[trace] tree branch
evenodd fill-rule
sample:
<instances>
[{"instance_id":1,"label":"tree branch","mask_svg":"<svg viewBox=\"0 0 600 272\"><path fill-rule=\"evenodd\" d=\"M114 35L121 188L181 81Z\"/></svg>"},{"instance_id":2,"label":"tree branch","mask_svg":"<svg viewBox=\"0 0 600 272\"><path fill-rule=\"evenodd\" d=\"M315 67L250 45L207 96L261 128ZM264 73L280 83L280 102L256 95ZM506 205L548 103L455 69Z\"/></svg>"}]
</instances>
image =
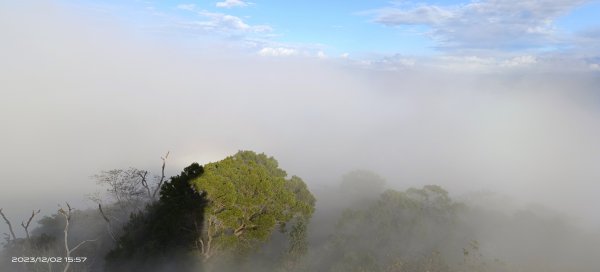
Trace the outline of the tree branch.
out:
<instances>
[{"instance_id":1,"label":"tree branch","mask_svg":"<svg viewBox=\"0 0 600 272\"><path fill-rule=\"evenodd\" d=\"M66 258L70 258L71 257L71 253L87 242L92 242L98 240L98 239L91 240L87 240L83 241L73 248L71 249L68 244L68 238L69 224L71 219L71 215L73 210L70 205L66 201L65 203L67 207L67 211L62 207L57 211L65 217L64 240L66 254ZM71 264L70 262L67 262L64 268L63 272L67 272Z\"/></svg>"},{"instance_id":2,"label":"tree branch","mask_svg":"<svg viewBox=\"0 0 600 272\"><path fill-rule=\"evenodd\" d=\"M141 179L141 183L144 188L146 189L148 196L149 199L153 199L153 196L150 190L150 187L147 182L147 178L148 171L138 171L137 174Z\"/></svg>"},{"instance_id":3,"label":"tree branch","mask_svg":"<svg viewBox=\"0 0 600 272\"><path fill-rule=\"evenodd\" d=\"M2 211L2 208L0 208L0 214L8 226L9 228L10 234L12 235L12 239L15 240L16 240L16 237L11 224L9 220L7 219L5 215Z\"/></svg>"},{"instance_id":4,"label":"tree branch","mask_svg":"<svg viewBox=\"0 0 600 272\"><path fill-rule=\"evenodd\" d=\"M247 225L244 223L242 223L239 227L234 230L234 235L237 237L241 236L245 231L245 230L250 229L254 229L258 227L258 226L254 224L252 225Z\"/></svg>"},{"instance_id":5,"label":"tree branch","mask_svg":"<svg viewBox=\"0 0 600 272\"><path fill-rule=\"evenodd\" d=\"M99 211L104 220L106 221L107 225L107 231L112 239L112 240L116 242L116 239L112 230L112 228L111 223L109 219L105 214L102 209L102 207L100 203L98 203L98 205Z\"/></svg>"},{"instance_id":6,"label":"tree branch","mask_svg":"<svg viewBox=\"0 0 600 272\"><path fill-rule=\"evenodd\" d=\"M207 259L211 257L211 247L213 238L213 234L211 231L211 227L213 224L213 219L211 218L209 218L207 223L207 241L206 246L202 240L202 242L204 258Z\"/></svg>"},{"instance_id":7,"label":"tree branch","mask_svg":"<svg viewBox=\"0 0 600 272\"><path fill-rule=\"evenodd\" d=\"M32 220L35 216L41 212L42 211L38 209L38 211L33 210L31 215L29 219L28 219L26 224L25 225L24 220L21 224L25 231L27 240L31 239L30 238L29 232L28 229Z\"/></svg>"},{"instance_id":8,"label":"tree branch","mask_svg":"<svg viewBox=\"0 0 600 272\"><path fill-rule=\"evenodd\" d=\"M72 253L79 248L79 247L88 242L94 242L98 240L98 238L95 239L89 240L87 240L83 241L73 248L71 249L70 253Z\"/></svg>"},{"instance_id":9,"label":"tree branch","mask_svg":"<svg viewBox=\"0 0 600 272\"><path fill-rule=\"evenodd\" d=\"M165 171L166 161L170 153L170 151L168 151L164 157L161 157L162 163L161 173L161 177L152 195L153 200L155 198L157 193L160 189L164 181L165 177Z\"/></svg>"}]
</instances>

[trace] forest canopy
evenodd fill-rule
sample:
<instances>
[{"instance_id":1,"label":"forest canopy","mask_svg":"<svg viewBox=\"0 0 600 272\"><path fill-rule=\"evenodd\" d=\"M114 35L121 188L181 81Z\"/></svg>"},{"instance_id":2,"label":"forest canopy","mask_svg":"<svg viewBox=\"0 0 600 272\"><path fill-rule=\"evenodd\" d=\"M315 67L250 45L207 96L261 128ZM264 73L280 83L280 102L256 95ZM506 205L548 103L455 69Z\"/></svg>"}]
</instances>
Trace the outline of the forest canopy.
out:
<instances>
[{"instance_id":1,"label":"forest canopy","mask_svg":"<svg viewBox=\"0 0 600 272\"><path fill-rule=\"evenodd\" d=\"M242 251L249 249L257 242L266 241L277 225L284 229L288 222L293 220L296 224L309 219L314 210L315 198L308 190L306 184L297 176L286 179L287 173L278 167L278 163L275 159L264 154L257 154L251 151L241 151L234 155L218 162L207 164L205 168L205 174L191 181L195 189L206 197L207 203L205 214L205 231L201 237L202 253L206 258L210 258L215 251L231 248Z\"/></svg>"},{"instance_id":2,"label":"forest canopy","mask_svg":"<svg viewBox=\"0 0 600 272\"><path fill-rule=\"evenodd\" d=\"M288 174L273 157L251 151L240 151L221 160L203 165L192 163L177 175L167 178L165 172L167 155L163 156L159 174L153 176L149 171L133 168L108 170L94 176L105 191L90 198L98 204L98 209L79 210L66 203L55 213L40 219L37 226L31 224L41 211L35 211L20 225L25 231L26 237L16 237L11 224L11 234L7 234L0 262L0 271L73 271L114 272L137 271L161 272L172 271L273 271L290 272L319 271L377 271L496 272L519 271L593 271L599 265L592 256L600 247L600 241L592 239L563 218L528 210L503 213L472 201L463 202L454 198L442 187L434 185L402 189L390 188L382 176L367 170L354 170L340 176L338 187L312 192L300 177ZM79 263L10 263L10 256L62 256L66 254L75 258L83 256L89 260ZM11 222L0 209L5 223ZM522 257L536 255L536 260Z\"/></svg>"},{"instance_id":3,"label":"forest canopy","mask_svg":"<svg viewBox=\"0 0 600 272\"><path fill-rule=\"evenodd\" d=\"M243 256L269 239L276 228L282 232L289 232L289 245L286 251L293 255L305 248L305 228L299 228L307 224L314 210L315 198L308 190L306 185L297 175L286 179L287 173L278 167L278 163L274 158L250 151L241 151L220 161L201 166L195 163L185 168L181 174L164 183L161 188L159 201L148 205L144 211L132 214L130 221L124 228L124 233L118 241L116 249L108 253L108 268L112 271L145 271L157 264L171 263L169 269L192 270L211 262L215 255Z\"/></svg>"}]
</instances>

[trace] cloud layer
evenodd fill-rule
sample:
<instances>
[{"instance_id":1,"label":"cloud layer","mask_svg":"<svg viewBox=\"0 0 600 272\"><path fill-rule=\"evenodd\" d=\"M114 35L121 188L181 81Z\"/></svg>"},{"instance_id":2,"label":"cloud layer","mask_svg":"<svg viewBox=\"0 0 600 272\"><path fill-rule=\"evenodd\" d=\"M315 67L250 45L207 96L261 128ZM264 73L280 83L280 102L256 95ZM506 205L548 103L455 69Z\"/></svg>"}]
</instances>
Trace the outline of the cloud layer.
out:
<instances>
[{"instance_id":1,"label":"cloud layer","mask_svg":"<svg viewBox=\"0 0 600 272\"><path fill-rule=\"evenodd\" d=\"M390 26L413 25L428 25L431 29L429 35L437 41L440 47L447 49L499 49L503 50L560 46L564 41L560 31L555 28L555 20L587 1L583 0L552 0L532 1L486 0L484 1L475 1L464 5L452 6L422 5L410 8L387 8L379 10L374 20L379 23Z\"/></svg>"}]
</instances>

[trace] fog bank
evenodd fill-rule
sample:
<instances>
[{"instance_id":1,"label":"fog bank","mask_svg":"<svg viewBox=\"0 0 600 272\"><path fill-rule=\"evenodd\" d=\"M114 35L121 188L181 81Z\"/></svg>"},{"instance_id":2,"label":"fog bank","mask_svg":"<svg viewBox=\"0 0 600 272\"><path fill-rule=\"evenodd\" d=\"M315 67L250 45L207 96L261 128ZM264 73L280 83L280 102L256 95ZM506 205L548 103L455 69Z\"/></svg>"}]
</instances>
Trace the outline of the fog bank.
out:
<instances>
[{"instance_id":1,"label":"fog bank","mask_svg":"<svg viewBox=\"0 0 600 272\"><path fill-rule=\"evenodd\" d=\"M598 207L600 144L599 78L597 73L563 70L540 72L527 68L486 72L455 72L422 65L389 72L358 65L351 60L296 57L286 58L267 58L212 43L193 43L182 46L129 28L103 11L81 10L50 3L28 4L2 3L0 10L0 58L3 64L0 68L0 123L1 177L0 206L18 222L29 210L42 208L45 213L55 212L57 203L69 201L83 205L84 195L97 189L89 177L101 170L132 166L158 171L161 155L170 150L169 173L176 173L193 161L204 163L218 160L241 149L264 152L277 158L285 170L304 178L312 189L335 186L341 174L353 169L370 169L385 177L393 189L426 184L438 184L459 195L472 191L492 191L511 196L523 203L541 203L565 213L587 226L598 226L600 219L593 207Z\"/></svg>"}]
</instances>

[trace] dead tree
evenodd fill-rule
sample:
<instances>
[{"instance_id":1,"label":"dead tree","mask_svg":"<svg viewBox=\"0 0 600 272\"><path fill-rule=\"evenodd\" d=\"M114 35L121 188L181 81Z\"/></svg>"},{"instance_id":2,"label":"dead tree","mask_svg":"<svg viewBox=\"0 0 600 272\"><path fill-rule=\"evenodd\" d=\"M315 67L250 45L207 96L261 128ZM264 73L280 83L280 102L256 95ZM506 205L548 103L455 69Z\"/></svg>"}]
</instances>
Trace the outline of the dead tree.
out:
<instances>
[{"instance_id":1,"label":"dead tree","mask_svg":"<svg viewBox=\"0 0 600 272\"><path fill-rule=\"evenodd\" d=\"M161 157L162 162L161 173L161 177L159 181L154 190L154 191L152 196L154 200L156 197L157 192L159 191L163 183L166 176L165 175L165 170L166 160L168 157L170 152L168 151L165 156L166 157Z\"/></svg>"},{"instance_id":2,"label":"dead tree","mask_svg":"<svg viewBox=\"0 0 600 272\"><path fill-rule=\"evenodd\" d=\"M154 176L155 183L150 182L149 171L137 169L132 167L127 169L115 169L107 171L102 171L98 174L93 176L97 184L107 187L107 191L110 195L122 209L128 209L132 208L135 210L139 209L139 204L148 201L152 202L155 201L162 186L166 179L165 170L168 157L170 152L167 152L164 157L161 157L162 163L160 176ZM100 197L91 199L96 202L100 202Z\"/></svg>"},{"instance_id":3,"label":"dead tree","mask_svg":"<svg viewBox=\"0 0 600 272\"><path fill-rule=\"evenodd\" d=\"M67 207L66 211L62 206L58 211L65 218L64 239L65 249L66 255L66 259L70 259L71 258L71 254L83 245L88 242L93 242L97 240L97 239L83 241L76 245L75 247L71 248L70 247L68 243L68 238L69 226L73 209L72 209L68 203L65 203ZM71 262L67 261L67 262L63 271L63 272L67 272L70 266Z\"/></svg>"},{"instance_id":4,"label":"dead tree","mask_svg":"<svg viewBox=\"0 0 600 272\"><path fill-rule=\"evenodd\" d=\"M116 169L107 171L103 171L99 174L94 176L97 183L107 187L107 191L112 198L114 198L116 204L122 209L128 210L133 208L135 210L141 200L144 193L137 175L141 170L133 168L127 169ZM99 199L95 201L99 201Z\"/></svg>"},{"instance_id":5,"label":"dead tree","mask_svg":"<svg viewBox=\"0 0 600 272\"><path fill-rule=\"evenodd\" d=\"M27 223L26 223L23 221L22 220L21 226L24 228L27 240L28 241L30 240L30 236L29 231L28 229L32 220L36 215L40 213L41 210L38 209L37 211L33 210L31 215L27 221Z\"/></svg>"},{"instance_id":6,"label":"dead tree","mask_svg":"<svg viewBox=\"0 0 600 272\"><path fill-rule=\"evenodd\" d=\"M11 223L10 222L6 217L4 213L2 212L2 208L0 208L0 215L4 220L5 222L8 226L10 233L11 236L6 235L7 237L7 242L10 242L10 238L12 235L12 241L16 241L16 239L17 239L12 227Z\"/></svg>"},{"instance_id":7,"label":"dead tree","mask_svg":"<svg viewBox=\"0 0 600 272\"><path fill-rule=\"evenodd\" d=\"M150 188L149 184L148 186L147 177L148 171L142 170L141 170L137 172L137 175L140 177L142 186L146 189L148 195L148 199L152 199L152 194Z\"/></svg>"},{"instance_id":8,"label":"dead tree","mask_svg":"<svg viewBox=\"0 0 600 272\"><path fill-rule=\"evenodd\" d=\"M31 215L27 221L28 222L23 221L22 220L21 225L24 229L26 236L27 241L29 241L30 240L29 227L34 217L42 211L38 209L37 211L33 210ZM10 222L6 217L1 208L0 209L0 214L3 219L8 226L11 235L6 237L9 238L12 236L13 241L17 239L15 234L12 228L12 226Z\"/></svg>"},{"instance_id":9,"label":"dead tree","mask_svg":"<svg viewBox=\"0 0 600 272\"><path fill-rule=\"evenodd\" d=\"M16 243L17 243L17 239L13 229L11 223L5 215L2 210L2 208L0 208L0 215L8 226L10 234L11 235L9 235L5 233L5 238L7 242L7 244ZM26 263L23 263L23 266L26 270L27 268ZM23 250L24 248L24 243L23 245ZM12 236L12 241L11 239Z\"/></svg>"},{"instance_id":10,"label":"dead tree","mask_svg":"<svg viewBox=\"0 0 600 272\"><path fill-rule=\"evenodd\" d=\"M95 197L91 196L90 199L98 204L98 210L101 216L106 223L107 231L111 238L115 241L117 236L113 230L114 223L109 217L117 221L116 226L120 224L119 221L120 216L114 216L114 212L120 213L121 215L140 210L143 204L156 201L161 187L166 179L165 170L168 157L170 153L169 151L161 158L162 162L160 176L156 175L152 180L156 183L149 182L149 176L150 172L131 167L127 169L115 169L106 171L102 171L98 174L93 176L97 184L107 187L107 191L115 202L107 208L103 209L102 204L102 197L99 195ZM121 208L115 211L114 207L115 205Z\"/></svg>"},{"instance_id":11,"label":"dead tree","mask_svg":"<svg viewBox=\"0 0 600 272\"><path fill-rule=\"evenodd\" d=\"M168 151L164 157L161 157L162 162L161 171L161 175L157 183L153 189L149 188L151 187L148 183L146 177L148 173L148 171L140 171L139 170L138 175L141 179L141 183L142 185L146 190L148 194L148 198L152 201L156 201L156 196L165 180L166 177L165 174L166 161L170 153L170 151Z\"/></svg>"},{"instance_id":12,"label":"dead tree","mask_svg":"<svg viewBox=\"0 0 600 272\"><path fill-rule=\"evenodd\" d=\"M116 240L113 230L112 232L112 227L110 219L107 217L102 209L102 207L100 203L98 203L98 206L100 214L107 224L107 231L110 236L112 239L112 240L116 242Z\"/></svg>"}]
</instances>

